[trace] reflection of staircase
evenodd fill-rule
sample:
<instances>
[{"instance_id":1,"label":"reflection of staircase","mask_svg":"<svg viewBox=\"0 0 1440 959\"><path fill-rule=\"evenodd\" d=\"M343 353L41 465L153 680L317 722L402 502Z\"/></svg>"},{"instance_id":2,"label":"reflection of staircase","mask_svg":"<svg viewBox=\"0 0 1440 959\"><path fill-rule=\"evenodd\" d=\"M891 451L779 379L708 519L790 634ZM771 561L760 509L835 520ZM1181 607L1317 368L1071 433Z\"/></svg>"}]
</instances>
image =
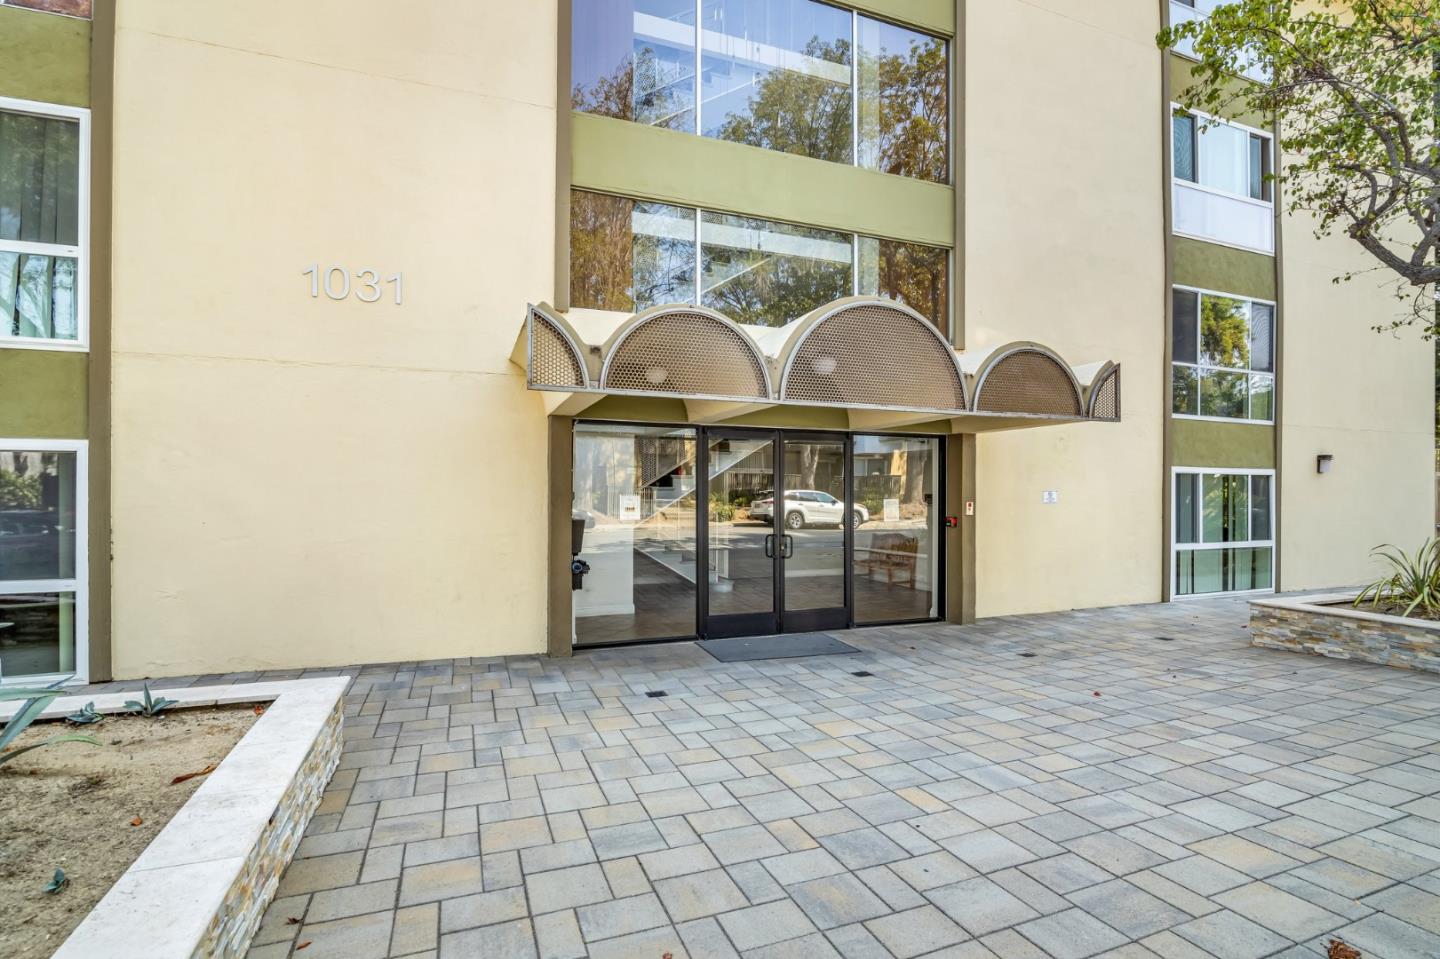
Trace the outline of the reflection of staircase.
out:
<instances>
[{"instance_id":1,"label":"reflection of staircase","mask_svg":"<svg viewBox=\"0 0 1440 959\"><path fill-rule=\"evenodd\" d=\"M695 493L694 477L697 471L693 468L698 451L698 443L668 437L637 437L637 455L640 465L641 488L653 487L660 479L674 478L674 489L653 488L652 510L639 522L646 523L681 500ZM753 449L711 451L709 477L710 481L734 468L754 453ZM674 471L683 466L693 467L683 476L673 476ZM662 450L667 441L673 446L670 451Z\"/></svg>"}]
</instances>

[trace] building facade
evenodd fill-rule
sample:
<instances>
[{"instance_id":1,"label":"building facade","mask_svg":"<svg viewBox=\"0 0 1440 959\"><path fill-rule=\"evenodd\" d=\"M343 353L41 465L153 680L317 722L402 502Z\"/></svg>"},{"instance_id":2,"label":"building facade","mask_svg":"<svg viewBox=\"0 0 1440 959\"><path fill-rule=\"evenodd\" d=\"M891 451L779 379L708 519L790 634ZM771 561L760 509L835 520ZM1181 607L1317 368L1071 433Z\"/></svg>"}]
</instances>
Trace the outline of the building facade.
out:
<instances>
[{"instance_id":1,"label":"building facade","mask_svg":"<svg viewBox=\"0 0 1440 959\"><path fill-rule=\"evenodd\" d=\"M1341 585L1365 579L1376 543L1417 544L1433 524L1431 353L1416 335L1376 335L1395 305L1379 284L1329 282L1362 261L1343 239L1316 241L1267 177L1280 161L1267 117L1210 122L1175 107L1191 61L1153 42L1167 19L1205 15L1207 2L1171 0L541 0L508 4L6 0L0 3L0 679L111 678L537 653L624 642L810 631Z\"/></svg>"}]
</instances>

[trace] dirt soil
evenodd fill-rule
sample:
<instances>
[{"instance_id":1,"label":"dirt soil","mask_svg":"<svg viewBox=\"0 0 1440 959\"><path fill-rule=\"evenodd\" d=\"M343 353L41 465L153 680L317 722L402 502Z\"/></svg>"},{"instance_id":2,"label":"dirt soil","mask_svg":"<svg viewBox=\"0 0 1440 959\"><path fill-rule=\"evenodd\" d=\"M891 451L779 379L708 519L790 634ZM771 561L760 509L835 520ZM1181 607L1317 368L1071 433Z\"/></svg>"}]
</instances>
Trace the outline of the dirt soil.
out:
<instances>
[{"instance_id":1,"label":"dirt soil","mask_svg":"<svg viewBox=\"0 0 1440 959\"><path fill-rule=\"evenodd\" d=\"M101 746L66 742L35 750L0 767L0 916L4 916L3 951L4 959L42 959L51 955L206 778L202 775L172 786L171 779L218 764L257 719L252 705L167 711L155 719L109 715L100 723L76 728L58 721L33 724L14 744L16 748L70 731L93 736ZM42 892L59 867L71 881L55 895Z\"/></svg>"}]
</instances>

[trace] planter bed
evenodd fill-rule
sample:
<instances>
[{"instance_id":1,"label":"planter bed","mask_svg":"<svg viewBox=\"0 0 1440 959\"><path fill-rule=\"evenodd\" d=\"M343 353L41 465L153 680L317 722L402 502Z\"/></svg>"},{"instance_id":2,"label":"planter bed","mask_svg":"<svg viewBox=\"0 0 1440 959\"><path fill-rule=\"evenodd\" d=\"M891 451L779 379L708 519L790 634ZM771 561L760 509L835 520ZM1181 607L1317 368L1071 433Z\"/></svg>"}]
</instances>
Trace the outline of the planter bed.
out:
<instances>
[{"instance_id":1,"label":"planter bed","mask_svg":"<svg viewBox=\"0 0 1440 959\"><path fill-rule=\"evenodd\" d=\"M169 759L135 759L135 779L145 775L140 767L164 764L164 784L147 786L163 795L168 790L194 791L65 940L53 939L32 955L42 956L59 944L55 959L243 956L337 764L340 751L343 695L349 679L334 678L153 690L179 703L156 720L115 716L80 730L106 745L59 744L29 753L9 766L81 770L85 761L116 763L123 747L108 745L165 736L166 722L177 732L192 730L194 740L208 727L229 728L228 736L217 734L207 747L174 748ZM56 865L63 867L75 884L39 907L60 906L85 883L90 892L71 901L78 913L99 893L97 871L89 861L54 862L55 852L37 851L44 874L34 890L36 896ZM60 697L43 712L42 719L59 719L93 700L98 713L117 714L134 692ZM99 816L129 831L133 811L101 807ZM215 771L177 786L168 785L171 776L198 771L219 758ZM161 819L178 805L175 793L151 815ZM123 801L101 789L93 799L120 807ZM21 808L19 816L45 817L46 807ZM6 720L20 705L9 701L0 710ZM13 773L0 774L0 791L4 791ZM123 855L133 855L141 843L132 841ZM258 719L250 705L256 703L266 707ZM36 739L38 722L23 738Z\"/></svg>"},{"instance_id":2,"label":"planter bed","mask_svg":"<svg viewBox=\"0 0 1440 959\"><path fill-rule=\"evenodd\" d=\"M1378 613L1351 606L1357 593L1350 592L1252 600L1250 604L1251 645L1435 673L1440 673L1440 622Z\"/></svg>"}]
</instances>

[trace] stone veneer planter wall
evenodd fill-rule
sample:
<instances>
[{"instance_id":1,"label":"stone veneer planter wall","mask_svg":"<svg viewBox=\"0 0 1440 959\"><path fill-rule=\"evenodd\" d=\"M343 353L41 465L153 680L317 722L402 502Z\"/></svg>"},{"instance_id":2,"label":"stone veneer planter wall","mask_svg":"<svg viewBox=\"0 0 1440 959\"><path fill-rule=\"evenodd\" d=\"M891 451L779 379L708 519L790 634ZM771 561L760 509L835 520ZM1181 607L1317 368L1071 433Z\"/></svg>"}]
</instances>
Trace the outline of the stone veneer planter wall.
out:
<instances>
[{"instance_id":1,"label":"stone veneer planter wall","mask_svg":"<svg viewBox=\"0 0 1440 959\"><path fill-rule=\"evenodd\" d=\"M155 693L178 700L180 708L246 703L266 704L264 713L54 954L52 959L156 959L243 956L340 759L344 696L350 680L344 677L328 678L161 690ZM57 719L93 700L99 713L119 713L133 692L57 698L41 716ZM18 709L18 703L0 712L1 719Z\"/></svg>"},{"instance_id":2,"label":"stone veneer planter wall","mask_svg":"<svg viewBox=\"0 0 1440 959\"><path fill-rule=\"evenodd\" d=\"M1356 594L1352 592L1251 600L1250 606L1251 644L1258 647L1280 649L1409 669L1440 673L1440 622L1379 614L1351 607Z\"/></svg>"}]
</instances>

